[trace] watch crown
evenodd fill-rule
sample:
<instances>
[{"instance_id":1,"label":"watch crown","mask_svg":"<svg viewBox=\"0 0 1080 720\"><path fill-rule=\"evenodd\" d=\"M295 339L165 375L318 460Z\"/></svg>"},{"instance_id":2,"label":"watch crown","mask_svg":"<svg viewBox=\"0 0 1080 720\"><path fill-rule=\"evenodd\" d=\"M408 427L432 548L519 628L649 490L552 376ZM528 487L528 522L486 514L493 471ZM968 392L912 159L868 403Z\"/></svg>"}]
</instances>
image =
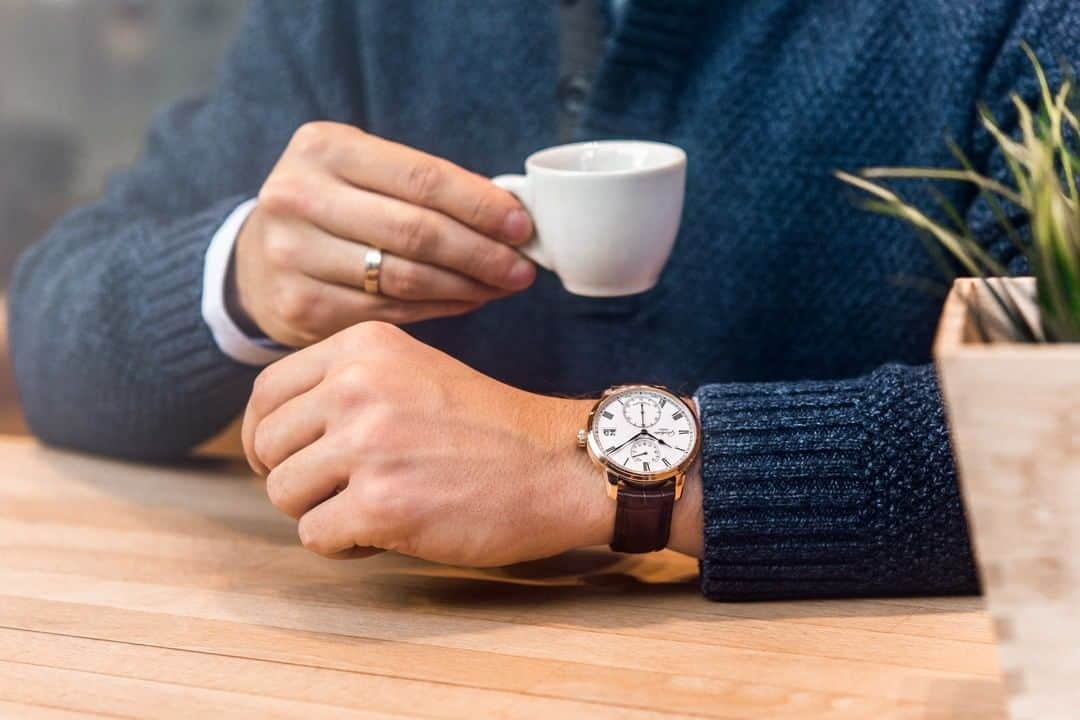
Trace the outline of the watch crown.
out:
<instances>
[{"instance_id":1,"label":"watch crown","mask_svg":"<svg viewBox=\"0 0 1080 720\"><path fill-rule=\"evenodd\" d=\"M576 434L577 442L578 446L582 448L586 447L587 443L587 431L584 429L579 429Z\"/></svg>"}]
</instances>

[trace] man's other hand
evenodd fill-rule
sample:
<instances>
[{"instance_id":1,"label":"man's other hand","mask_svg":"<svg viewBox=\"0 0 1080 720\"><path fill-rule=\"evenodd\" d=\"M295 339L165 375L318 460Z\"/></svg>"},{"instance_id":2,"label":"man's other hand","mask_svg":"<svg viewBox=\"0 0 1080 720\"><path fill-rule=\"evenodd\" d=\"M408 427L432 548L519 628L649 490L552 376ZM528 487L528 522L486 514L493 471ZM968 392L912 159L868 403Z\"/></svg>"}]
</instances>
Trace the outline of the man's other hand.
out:
<instances>
[{"instance_id":1,"label":"man's other hand","mask_svg":"<svg viewBox=\"0 0 1080 720\"><path fill-rule=\"evenodd\" d=\"M239 308L266 336L289 347L304 347L361 321L378 320L399 324L469 312L490 301L527 288L535 278L535 267L513 248L529 240L533 225L517 199L485 178L446 161L343 124L317 121L300 127L260 191L257 206L240 231L235 248L235 281ZM379 295L364 293L365 256L371 247L383 250Z\"/></svg>"},{"instance_id":2,"label":"man's other hand","mask_svg":"<svg viewBox=\"0 0 1080 720\"><path fill-rule=\"evenodd\" d=\"M303 546L328 557L353 557L384 549L443 563L472 566L493 566L549 556L577 547L610 542L615 506L605 494L602 475L576 445L575 431L584 425L593 402L539 396L504 385L423 344L392 325L372 321L352 327L271 365L259 376L244 419L243 442L251 466L266 477L267 493L275 506L297 520Z\"/></svg>"}]
</instances>

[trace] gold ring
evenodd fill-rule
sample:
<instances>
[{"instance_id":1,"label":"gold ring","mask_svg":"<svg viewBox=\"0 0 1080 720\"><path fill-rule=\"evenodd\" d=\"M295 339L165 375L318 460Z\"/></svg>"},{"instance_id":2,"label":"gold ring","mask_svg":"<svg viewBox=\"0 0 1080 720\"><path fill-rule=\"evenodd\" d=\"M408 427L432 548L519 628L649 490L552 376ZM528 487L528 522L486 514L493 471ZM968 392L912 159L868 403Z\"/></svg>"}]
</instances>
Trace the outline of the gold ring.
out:
<instances>
[{"instance_id":1,"label":"gold ring","mask_svg":"<svg viewBox=\"0 0 1080 720\"><path fill-rule=\"evenodd\" d=\"M383 257L381 250L377 248L369 248L365 254L363 290L368 293L377 295L380 291L380 274Z\"/></svg>"}]
</instances>

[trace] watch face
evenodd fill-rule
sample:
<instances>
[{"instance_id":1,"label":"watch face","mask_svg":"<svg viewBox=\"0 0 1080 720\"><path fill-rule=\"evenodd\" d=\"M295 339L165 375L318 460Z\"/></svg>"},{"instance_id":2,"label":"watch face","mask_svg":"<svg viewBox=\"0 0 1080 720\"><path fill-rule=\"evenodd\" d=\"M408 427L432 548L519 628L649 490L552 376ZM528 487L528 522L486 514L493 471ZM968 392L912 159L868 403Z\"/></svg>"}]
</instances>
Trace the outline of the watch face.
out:
<instances>
[{"instance_id":1,"label":"watch face","mask_svg":"<svg viewBox=\"0 0 1080 720\"><path fill-rule=\"evenodd\" d=\"M616 467L639 475L662 474L669 472L686 461L695 447L697 440L696 424L692 412L681 399L662 391L650 388L632 388L610 395L596 409L591 430L594 447L601 450L609 463Z\"/></svg>"}]
</instances>

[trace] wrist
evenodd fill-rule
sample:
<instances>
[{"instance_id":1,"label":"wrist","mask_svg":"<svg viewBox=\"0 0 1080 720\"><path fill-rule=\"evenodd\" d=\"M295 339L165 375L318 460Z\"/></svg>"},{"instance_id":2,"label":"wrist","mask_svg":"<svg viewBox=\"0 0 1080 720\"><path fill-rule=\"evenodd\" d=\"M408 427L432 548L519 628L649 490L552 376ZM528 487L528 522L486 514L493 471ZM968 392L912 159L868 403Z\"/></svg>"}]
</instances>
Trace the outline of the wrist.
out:
<instances>
[{"instance_id":1,"label":"wrist","mask_svg":"<svg viewBox=\"0 0 1080 720\"><path fill-rule=\"evenodd\" d=\"M237 327L249 338L268 337L253 319L241 297L237 280L237 249L235 245L227 267L226 274L224 300L226 311Z\"/></svg>"},{"instance_id":2,"label":"wrist","mask_svg":"<svg viewBox=\"0 0 1080 720\"><path fill-rule=\"evenodd\" d=\"M265 219L260 207L257 203L238 230L227 274L226 296L227 308L235 323L250 337L267 338L284 346L282 342L264 327L265 323L260 318L260 293L265 293L269 284L264 271L260 268L258 246L265 233Z\"/></svg>"},{"instance_id":3,"label":"wrist","mask_svg":"<svg viewBox=\"0 0 1080 720\"><path fill-rule=\"evenodd\" d=\"M699 559L703 553L704 536L702 498L701 458L699 457L686 471L685 479L681 499L674 503L668 548Z\"/></svg>"},{"instance_id":4,"label":"wrist","mask_svg":"<svg viewBox=\"0 0 1080 720\"><path fill-rule=\"evenodd\" d=\"M562 487L569 504L559 504L566 516L560 526L564 528L567 548L607 545L612 541L615 523L616 503L606 493L606 475L589 457L588 452L577 446L576 435L578 430L586 427L589 413L596 400L550 399L558 405L551 413L549 436L551 452L559 460L551 466L557 469L558 477L548 479ZM668 548L693 557L701 557L703 550L703 527L701 461L700 456L686 471L681 498L674 503Z\"/></svg>"}]
</instances>

